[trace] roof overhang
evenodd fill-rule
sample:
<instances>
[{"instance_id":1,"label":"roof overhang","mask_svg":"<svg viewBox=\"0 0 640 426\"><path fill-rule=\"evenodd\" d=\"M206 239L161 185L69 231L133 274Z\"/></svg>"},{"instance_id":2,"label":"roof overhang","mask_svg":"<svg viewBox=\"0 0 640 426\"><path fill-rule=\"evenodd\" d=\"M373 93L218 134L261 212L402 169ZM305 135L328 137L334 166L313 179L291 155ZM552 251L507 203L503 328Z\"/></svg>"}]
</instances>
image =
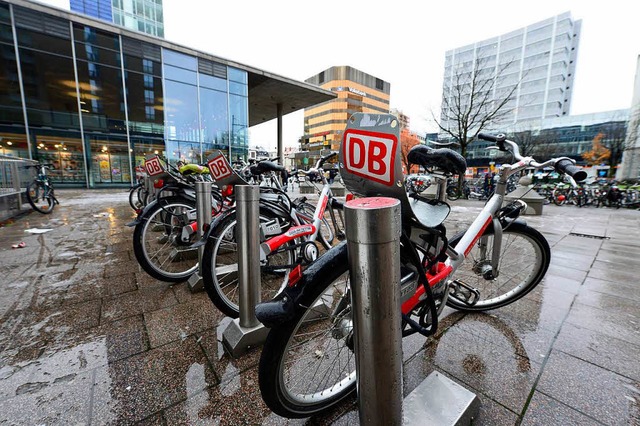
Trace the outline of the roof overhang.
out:
<instances>
[{"instance_id":1,"label":"roof overhang","mask_svg":"<svg viewBox=\"0 0 640 426\"><path fill-rule=\"evenodd\" d=\"M337 97L335 93L310 84L296 81L272 74L256 72L254 68L253 70L248 70L249 127L277 118L278 114L278 104L281 104L282 116L318 104L329 101Z\"/></svg>"}]
</instances>

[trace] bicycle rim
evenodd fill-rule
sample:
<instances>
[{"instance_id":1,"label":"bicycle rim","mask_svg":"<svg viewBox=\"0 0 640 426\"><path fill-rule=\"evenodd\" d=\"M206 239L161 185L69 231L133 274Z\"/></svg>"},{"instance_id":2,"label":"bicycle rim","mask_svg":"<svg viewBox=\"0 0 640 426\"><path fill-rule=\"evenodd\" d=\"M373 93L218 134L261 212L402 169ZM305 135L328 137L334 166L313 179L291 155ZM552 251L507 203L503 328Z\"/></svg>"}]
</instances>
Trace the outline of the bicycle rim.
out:
<instances>
[{"instance_id":1,"label":"bicycle rim","mask_svg":"<svg viewBox=\"0 0 640 426\"><path fill-rule=\"evenodd\" d=\"M239 311L239 281L237 241L235 235L236 219L222 224L220 230L216 232L211 263L211 274L216 292L222 303L234 311ZM268 256L267 264L262 266L260 275L261 283L261 300L272 300L287 283L290 268L276 268L280 265L292 265L296 258L291 250L285 250L279 253L275 253ZM264 217L260 217L261 223L276 220Z\"/></svg>"},{"instance_id":2,"label":"bicycle rim","mask_svg":"<svg viewBox=\"0 0 640 426\"><path fill-rule=\"evenodd\" d=\"M189 247L195 238L195 233L187 243L180 242L180 236L183 229L189 222L186 218L186 213L194 208L186 204L177 203L164 206L151 213L144 225L141 240L142 250L149 267L164 278L173 279L186 279L197 269L198 265L197 249L193 249Z\"/></svg>"},{"instance_id":3,"label":"bicycle rim","mask_svg":"<svg viewBox=\"0 0 640 426\"><path fill-rule=\"evenodd\" d=\"M45 186L43 183L38 181L39 182L32 182L27 189L27 198L32 207L37 211L44 214L48 214L52 211L55 204L53 197L50 191Z\"/></svg>"},{"instance_id":4,"label":"bicycle rim","mask_svg":"<svg viewBox=\"0 0 640 426\"><path fill-rule=\"evenodd\" d=\"M351 317L351 306L348 293L350 273L346 272L328 286L313 302L300 318L287 342L278 368L279 385L282 397L295 407L316 406L335 401L353 390L356 382L355 354L353 350L353 327Z\"/></svg>"},{"instance_id":5,"label":"bicycle rim","mask_svg":"<svg viewBox=\"0 0 640 426\"><path fill-rule=\"evenodd\" d=\"M513 225L503 231L500 259L498 267L499 275L494 279L485 279L482 274L483 268L491 264L491 260L494 241L494 235L492 230L485 233L483 237L474 246L465 261L455 273L453 278L460 280L478 290L480 294L478 301L472 306L459 305L452 300L452 305L459 309L476 310L486 310L504 306L517 300L533 289L540 281L546 272L550 258L548 245L541 235L532 229L525 226L519 226ZM487 246L483 248L483 239Z\"/></svg>"}]
</instances>

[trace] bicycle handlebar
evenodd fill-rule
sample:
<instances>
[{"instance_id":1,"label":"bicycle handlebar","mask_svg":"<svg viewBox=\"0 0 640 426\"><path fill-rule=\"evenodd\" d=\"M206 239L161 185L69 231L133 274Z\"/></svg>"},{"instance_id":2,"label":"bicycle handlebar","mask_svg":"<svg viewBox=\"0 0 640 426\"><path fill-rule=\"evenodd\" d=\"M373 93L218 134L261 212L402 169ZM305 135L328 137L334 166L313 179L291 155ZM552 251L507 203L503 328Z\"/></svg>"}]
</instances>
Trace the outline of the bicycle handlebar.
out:
<instances>
[{"instance_id":1,"label":"bicycle handlebar","mask_svg":"<svg viewBox=\"0 0 640 426\"><path fill-rule=\"evenodd\" d=\"M575 160L565 157L554 158L540 164L531 157L524 157L520 155L518 145L514 142L506 139L504 134L493 135L484 133L480 133L476 136L480 139L496 143L497 147L488 147L502 151L507 151L505 144L509 146L516 161L525 165L538 169L550 166L553 166L558 173L563 173L569 175L578 182L584 181L587 177L587 173L578 166L575 165Z\"/></svg>"}]
</instances>

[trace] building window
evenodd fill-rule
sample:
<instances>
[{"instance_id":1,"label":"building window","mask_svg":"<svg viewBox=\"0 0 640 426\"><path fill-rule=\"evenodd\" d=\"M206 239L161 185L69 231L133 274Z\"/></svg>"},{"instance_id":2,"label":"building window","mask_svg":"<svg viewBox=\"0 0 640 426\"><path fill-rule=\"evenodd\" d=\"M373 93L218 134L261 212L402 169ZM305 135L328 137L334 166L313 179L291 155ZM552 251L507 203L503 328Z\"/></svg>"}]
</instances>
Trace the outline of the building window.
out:
<instances>
[{"instance_id":1,"label":"building window","mask_svg":"<svg viewBox=\"0 0 640 426\"><path fill-rule=\"evenodd\" d=\"M323 84L325 81L325 75L324 71L319 74L319 84Z\"/></svg>"},{"instance_id":2,"label":"building window","mask_svg":"<svg viewBox=\"0 0 640 426\"><path fill-rule=\"evenodd\" d=\"M376 82L375 85L376 89L380 90L384 90L384 82L380 79L376 78Z\"/></svg>"}]
</instances>

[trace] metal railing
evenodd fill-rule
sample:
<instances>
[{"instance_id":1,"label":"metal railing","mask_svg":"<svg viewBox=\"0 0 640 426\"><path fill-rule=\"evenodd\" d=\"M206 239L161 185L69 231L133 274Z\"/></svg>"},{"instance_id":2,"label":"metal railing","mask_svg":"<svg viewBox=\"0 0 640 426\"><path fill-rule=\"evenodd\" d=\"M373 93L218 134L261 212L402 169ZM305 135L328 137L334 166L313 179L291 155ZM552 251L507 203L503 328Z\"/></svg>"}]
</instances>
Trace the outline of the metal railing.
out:
<instances>
[{"instance_id":1,"label":"metal railing","mask_svg":"<svg viewBox=\"0 0 640 426\"><path fill-rule=\"evenodd\" d=\"M25 191L27 186L34 178L37 172L36 168L26 168L23 166L37 164L37 161L17 157L13 157L4 155L0 155L0 197L10 195L20 194Z\"/></svg>"}]
</instances>

